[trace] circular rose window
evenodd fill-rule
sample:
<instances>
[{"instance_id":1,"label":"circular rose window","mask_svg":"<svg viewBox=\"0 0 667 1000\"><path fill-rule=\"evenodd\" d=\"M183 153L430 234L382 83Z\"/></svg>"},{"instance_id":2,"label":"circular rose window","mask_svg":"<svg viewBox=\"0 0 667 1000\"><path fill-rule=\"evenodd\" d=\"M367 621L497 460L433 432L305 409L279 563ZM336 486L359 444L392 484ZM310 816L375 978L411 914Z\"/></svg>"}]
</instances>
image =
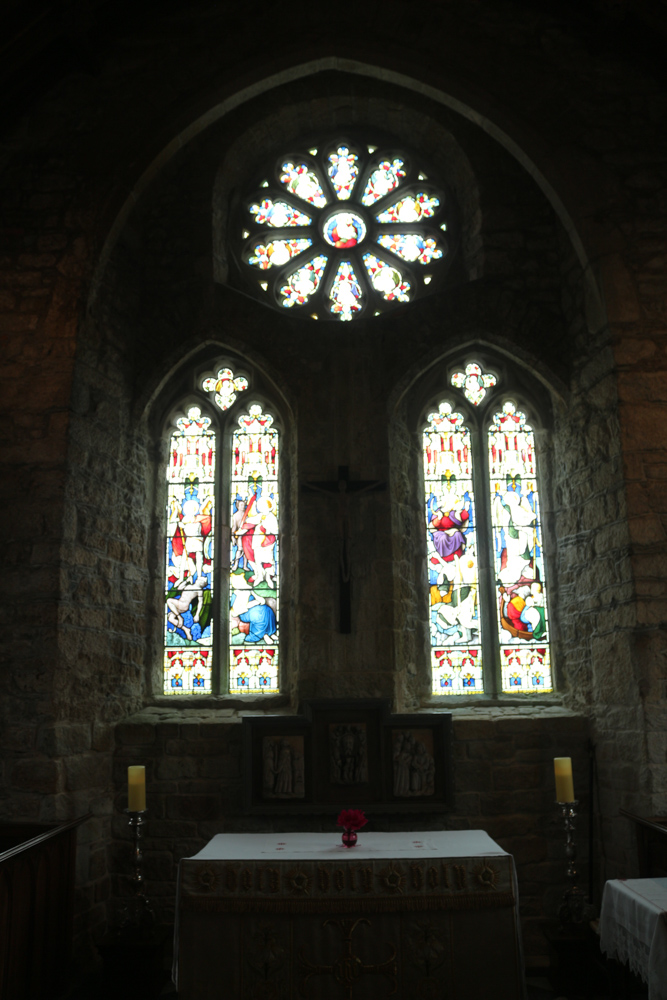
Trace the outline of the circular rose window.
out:
<instances>
[{"instance_id":1,"label":"circular rose window","mask_svg":"<svg viewBox=\"0 0 667 1000\"><path fill-rule=\"evenodd\" d=\"M269 305L315 319L353 320L364 315L381 315L434 290L446 271L452 254L448 199L441 185L435 185L407 154L339 140L281 157L253 194L243 201L242 267L255 292Z\"/></svg>"}]
</instances>

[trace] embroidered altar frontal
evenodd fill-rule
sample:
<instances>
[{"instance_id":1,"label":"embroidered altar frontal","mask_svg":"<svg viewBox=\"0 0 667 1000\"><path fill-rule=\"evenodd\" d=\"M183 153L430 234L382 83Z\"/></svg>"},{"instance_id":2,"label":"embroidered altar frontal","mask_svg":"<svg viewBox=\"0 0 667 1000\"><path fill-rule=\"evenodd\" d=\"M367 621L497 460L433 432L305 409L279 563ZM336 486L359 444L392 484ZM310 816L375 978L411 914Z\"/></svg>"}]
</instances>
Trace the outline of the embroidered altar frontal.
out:
<instances>
[{"instance_id":1,"label":"embroidered altar frontal","mask_svg":"<svg viewBox=\"0 0 667 1000\"><path fill-rule=\"evenodd\" d=\"M232 835L216 837L197 857L182 861L179 880L178 995L188 1000L229 997L246 1000L374 1000L391 996L418 1000L487 998L492 980L494 998L522 997L513 859L480 830L448 833L362 834L359 847L348 850L336 844L336 834Z\"/></svg>"}]
</instances>

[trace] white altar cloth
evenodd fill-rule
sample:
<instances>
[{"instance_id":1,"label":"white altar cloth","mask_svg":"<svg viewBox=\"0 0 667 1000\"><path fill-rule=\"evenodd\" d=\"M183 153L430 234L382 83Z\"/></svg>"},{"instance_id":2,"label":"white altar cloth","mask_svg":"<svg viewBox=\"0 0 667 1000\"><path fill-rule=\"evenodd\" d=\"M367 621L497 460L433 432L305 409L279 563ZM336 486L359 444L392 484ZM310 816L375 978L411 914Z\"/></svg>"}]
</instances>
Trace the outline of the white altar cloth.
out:
<instances>
[{"instance_id":1,"label":"white altar cloth","mask_svg":"<svg viewBox=\"0 0 667 1000\"><path fill-rule=\"evenodd\" d=\"M302 1000L377 1000L390 994L424 1000L445 991L451 1000L487 1000L491 984L498 1000L522 1000L525 994L514 860L482 830L381 833L360 831L357 846L347 850L340 841L341 832L321 833L217 834L196 856L180 860L178 875L174 978L183 1000L268 995ZM485 954L481 964L475 955Z\"/></svg>"},{"instance_id":2,"label":"white altar cloth","mask_svg":"<svg viewBox=\"0 0 667 1000\"><path fill-rule=\"evenodd\" d=\"M340 856L356 861L372 859L393 858L399 855L409 858L435 857L507 856L506 852L483 831L436 831L401 833L380 833L360 830L357 845L349 850L342 845L340 832L325 833L218 834L198 853L188 861L214 860L219 861L255 860L264 856L274 856L276 860L284 861L299 860L310 854L313 860L335 860Z\"/></svg>"},{"instance_id":3,"label":"white altar cloth","mask_svg":"<svg viewBox=\"0 0 667 1000\"><path fill-rule=\"evenodd\" d=\"M649 985L649 1000L667 1000L667 878L645 878L630 880L612 880L605 883L599 925L601 950L609 956L628 963L631 969Z\"/></svg>"}]
</instances>

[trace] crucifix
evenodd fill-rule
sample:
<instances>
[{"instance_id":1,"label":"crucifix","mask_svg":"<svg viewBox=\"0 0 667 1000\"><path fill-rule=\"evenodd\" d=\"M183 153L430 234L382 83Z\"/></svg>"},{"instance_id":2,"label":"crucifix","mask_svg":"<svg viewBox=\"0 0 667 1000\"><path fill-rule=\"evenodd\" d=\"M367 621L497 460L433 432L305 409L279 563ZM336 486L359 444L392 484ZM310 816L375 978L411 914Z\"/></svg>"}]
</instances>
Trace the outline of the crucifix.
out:
<instances>
[{"instance_id":1,"label":"crucifix","mask_svg":"<svg viewBox=\"0 0 667 1000\"><path fill-rule=\"evenodd\" d=\"M327 496L338 500L337 519L337 527L339 546L339 632L343 634L351 634L351 570L349 546L349 499L353 496L357 497L365 493L384 491L387 483L378 480L368 481L349 481L349 466L338 466L338 480L306 482L302 484L302 491Z\"/></svg>"}]
</instances>

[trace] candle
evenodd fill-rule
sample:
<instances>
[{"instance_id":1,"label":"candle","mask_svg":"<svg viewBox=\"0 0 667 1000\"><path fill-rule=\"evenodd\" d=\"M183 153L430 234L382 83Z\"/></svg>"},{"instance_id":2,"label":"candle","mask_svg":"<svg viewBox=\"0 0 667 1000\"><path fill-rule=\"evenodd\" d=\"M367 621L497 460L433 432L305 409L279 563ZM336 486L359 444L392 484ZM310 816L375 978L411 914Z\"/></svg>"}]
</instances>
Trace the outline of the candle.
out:
<instances>
[{"instance_id":1,"label":"candle","mask_svg":"<svg viewBox=\"0 0 667 1000\"><path fill-rule=\"evenodd\" d=\"M146 807L145 774L145 766L128 766L128 807L129 811L144 811Z\"/></svg>"},{"instance_id":2,"label":"candle","mask_svg":"<svg viewBox=\"0 0 667 1000\"><path fill-rule=\"evenodd\" d=\"M554 758L554 766L556 789L556 800L559 802L571 802L575 801L573 785L572 766L570 757Z\"/></svg>"}]
</instances>

